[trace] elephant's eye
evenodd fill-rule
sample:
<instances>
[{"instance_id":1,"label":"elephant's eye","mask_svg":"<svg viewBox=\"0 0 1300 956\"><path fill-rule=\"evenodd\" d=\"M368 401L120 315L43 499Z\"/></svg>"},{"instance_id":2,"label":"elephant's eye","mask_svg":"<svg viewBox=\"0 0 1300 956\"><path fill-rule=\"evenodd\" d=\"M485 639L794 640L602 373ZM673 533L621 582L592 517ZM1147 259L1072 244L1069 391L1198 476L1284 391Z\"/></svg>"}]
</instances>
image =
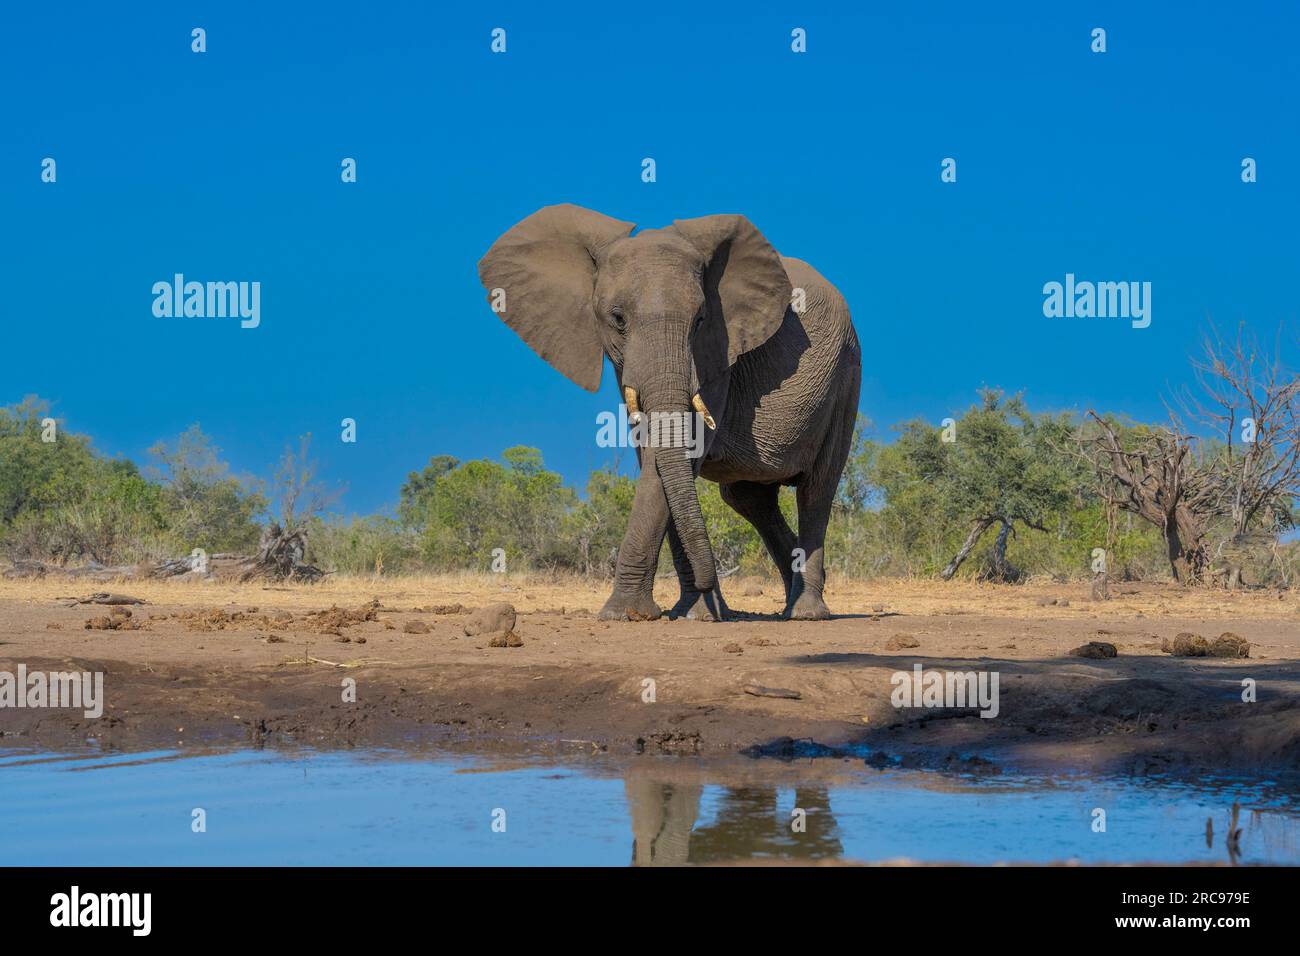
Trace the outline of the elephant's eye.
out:
<instances>
[{"instance_id":1,"label":"elephant's eye","mask_svg":"<svg viewBox=\"0 0 1300 956\"><path fill-rule=\"evenodd\" d=\"M615 308L610 310L610 322L621 332L626 330L626 319L621 309Z\"/></svg>"}]
</instances>

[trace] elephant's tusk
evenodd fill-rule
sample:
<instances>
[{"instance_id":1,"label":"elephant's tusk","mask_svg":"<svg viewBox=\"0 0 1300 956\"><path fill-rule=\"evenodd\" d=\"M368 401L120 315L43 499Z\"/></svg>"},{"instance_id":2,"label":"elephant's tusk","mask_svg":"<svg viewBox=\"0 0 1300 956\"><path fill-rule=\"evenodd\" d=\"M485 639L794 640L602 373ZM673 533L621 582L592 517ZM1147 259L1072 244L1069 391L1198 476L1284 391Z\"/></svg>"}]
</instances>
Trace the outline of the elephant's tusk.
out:
<instances>
[{"instance_id":1,"label":"elephant's tusk","mask_svg":"<svg viewBox=\"0 0 1300 956\"><path fill-rule=\"evenodd\" d=\"M708 410L701 396L697 392L691 401L694 408L702 417L707 427L712 430L716 428L716 424Z\"/></svg>"},{"instance_id":2,"label":"elephant's tusk","mask_svg":"<svg viewBox=\"0 0 1300 956\"><path fill-rule=\"evenodd\" d=\"M625 386L623 390L624 394L624 401L628 411L628 417L629 423L634 425L638 423L641 417L640 413L635 389Z\"/></svg>"}]
</instances>

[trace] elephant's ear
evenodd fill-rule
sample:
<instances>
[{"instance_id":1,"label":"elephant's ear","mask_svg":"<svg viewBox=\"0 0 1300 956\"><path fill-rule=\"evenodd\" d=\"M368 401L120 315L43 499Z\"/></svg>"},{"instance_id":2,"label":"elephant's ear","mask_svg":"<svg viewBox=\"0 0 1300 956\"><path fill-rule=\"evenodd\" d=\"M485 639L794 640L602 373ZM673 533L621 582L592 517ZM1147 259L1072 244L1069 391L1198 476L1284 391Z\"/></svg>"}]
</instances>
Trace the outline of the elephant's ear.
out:
<instances>
[{"instance_id":1,"label":"elephant's ear","mask_svg":"<svg viewBox=\"0 0 1300 956\"><path fill-rule=\"evenodd\" d=\"M478 263L480 279L488 291L488 301L508 325L545 360L577 385L594 392L599 386L602 367L602 349L592 302L596 273L595 256L604 245L630 234L635 226L571 204L546 206L512 227L497 240Z\"/></svg>"},{"instance_id":2,"label":"elephant's ear","mask_svg":"<svg viewBox=\"0 0 1300 956\"><path fill-rule=\"evenodd\" d=\"M761 345L779 328L791 301L792 287L778 254L745 216L727 214L674 221L674 228L697 248L705 257L704 289L710 313L721 313L727 331L727 365L734 363L739 356Z\"/></svg>"}]
</instances>

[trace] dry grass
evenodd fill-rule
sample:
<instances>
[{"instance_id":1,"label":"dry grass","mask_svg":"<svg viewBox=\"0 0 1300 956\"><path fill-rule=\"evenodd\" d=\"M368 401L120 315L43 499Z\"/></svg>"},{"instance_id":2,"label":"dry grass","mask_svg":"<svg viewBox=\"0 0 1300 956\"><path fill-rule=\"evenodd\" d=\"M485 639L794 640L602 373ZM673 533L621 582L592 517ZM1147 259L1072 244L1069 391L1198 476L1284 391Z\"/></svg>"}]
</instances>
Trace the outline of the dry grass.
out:
<instances>
[{"instance_id":1,"label":"dry grass","mask_svg":"<svg viewBox=\"0 0 1300 956\"><path fill-rule=\"evenodd\" d=\"M461 573L386 577L334 575L317 585L268 585L224 582L127 581L112 585L53 578L29 581L0 581L0 599L43 602L105 590L130 594L157 604L207 607L258 606L296 611L355 606L376 597L387 607L403 608L458 603L471 608L496 601L509 601L522 613L564 609L596 612L608 597L609 583L575 576L545 574L504 576L482 573ZM1186 588L1171 584L1113 584L1111 601L1091 602L1087 583L1006 585L914 579L840 580L833 581L826 597L836 614L905 613L915 615L987 614L1013 618L1070 617L1107 619L1171 616L1193 616L1210 619L1277 618L1300 614L1300 592L1238 591ZM723 592L732 607L754 613L779 613L783 603L781 585L773 579L731 578L723 582ZM654 593L661 606L668 609L678 596L675 579L660 577ZM1069 601L1043 607L1042 600Z\"/></svg>"}]
</instances>

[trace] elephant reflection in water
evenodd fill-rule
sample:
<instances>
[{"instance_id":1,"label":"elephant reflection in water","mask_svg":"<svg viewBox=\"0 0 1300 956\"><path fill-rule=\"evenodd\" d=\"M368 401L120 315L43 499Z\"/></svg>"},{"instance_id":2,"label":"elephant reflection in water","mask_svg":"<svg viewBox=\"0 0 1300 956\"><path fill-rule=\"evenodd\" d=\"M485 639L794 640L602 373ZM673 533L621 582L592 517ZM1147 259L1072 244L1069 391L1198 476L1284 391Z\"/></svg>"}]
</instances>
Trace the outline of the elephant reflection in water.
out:
<instances>
[{"instance_id":1,"label":"elephant reflection in water","mask_svg":"<svg viewBox=\"0 0 1300 956\"><path fill-rule=\"evenodd\" d=\"M789 808L779 808L775 787L725 787L715 821L696 829L703 786L697 784L660 782L646 777L628 777L625 782L633 829L633 866L658 866L721 862L758 856L807 860L838 857L843 853L827 791L824 787L796 788L794 806L807 812L805 832L794 832Z\"/></svg>"}]
</instances>

